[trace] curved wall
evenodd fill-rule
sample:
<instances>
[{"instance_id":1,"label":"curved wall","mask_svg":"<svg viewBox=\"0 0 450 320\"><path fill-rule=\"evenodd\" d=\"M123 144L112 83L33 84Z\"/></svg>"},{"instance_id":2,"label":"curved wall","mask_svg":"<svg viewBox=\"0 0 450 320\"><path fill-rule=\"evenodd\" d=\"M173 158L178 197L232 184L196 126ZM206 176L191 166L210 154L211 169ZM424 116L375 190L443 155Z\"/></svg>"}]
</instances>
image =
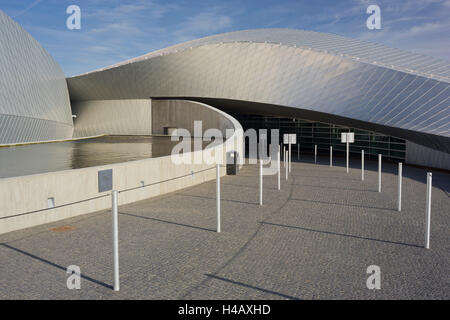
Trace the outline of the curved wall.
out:
<instances>
[{"instance_id":1,"label":"curved wall","mask_svg":"<svg viewBox=\"0 0 450 320\"><path fill-rule=\"evenodd\" d=\"M108 165L40 174L0 179L0 234L101 210L111 208L111 200L109 192L98 192L98 170L113 169L113 189L120 191L119 201L120 205L129 203L160 195L215 179L216 175L216 165L201 161L197 164L196 159L203 159L203 150L198 150L187 153L190 163L176 164L170 156L152 158ZM195 102L188 102L190 107L194 104L206 114L213 112L218 119L234 130L234 134L221 144L210 149L211 153L221 152L225 145L231 146L242 155L243 149L243 134L241 125L232 117L221 111L204 104ZM48 198L53 198L55 202L55 208L48 208ZM223 177L226 173L225 166L221 166L220 173ZM222 153L222 163L226 163L226 155ZM183 105L183 101L179 101L177 105ZM175 123L178 127L184 124ZM18 198L22 201L11 201ZM142 181L146 186L142 188Z\"/></svg>"},{"instance_id":2,"label":"curved wall","mask_svg":"<svg viewBox=\"0 0 450 320\"><path fill-rule=\"evenodd\" d=\"M0 144L9 144L13 143L71 138L73 130L70 102L65 77L59 66L48 53L35 39L4 13L0 9Z\"/></svg>"},{"instance_id":3,"label":"curved wall","mask_svg":"<svg viewBox=\"0 0 450 320\"><path fill-rule=\"evenodd\" d=\"M211 128L218 128L225 137L226 129L230 129L234 128L233 123L226 117L222 115L218 116L218 110L210 107L209 105L193 101L183 100L171 100L133 99L126 99L122 100L100 100L76 101L72 103L72 113L77 116L74 121L74 137L86 137L100 135L104 134L108 135L164 135L164 127L173 127L187 129L194 137L194 121L202 121L202 127L203 131Z\"/></svg>"},{"instance_id":4,"label":"curved wall","mask_svg":"<svg viewBox=\"0 0 450 320\"><path fill-rule=\"evenodd\" d=\"M343 51L327 51L323 34L307 34L312 38L323 40L319 50L314 47L297 46L292 43L252 42L252 40L261 41L255 34L244 31L194 41L146 55L121 64L68 79L69 89L73 100L102 99L120 99L160 97L170 98L183 97L246 101L279 106L314 113L358 121L363 130L368 123L376 126L376 131L387 134L395 128L398 137L442 151L450 152L450 110L448 105L450 90L447 65L430 58L406 53L400 50L389 51L389 57L382 64L369 60L386 51L379 50L363 59L348 55ZM339 44L345 46L360 47L356 53L363 54L366 42L340 39L328 39L329 49ZM283 31L278 30L276 35L282 42L286 31L292 39L295 35L307 44L305 31L295 30ZM443 71L434 76L428 74L427 64L437 65ZM387 65L396 58L404 59L399 67ZM421 60L419 66L413 62Z\"/></svg>"},{"instance_id":5,"label":"curved wall","mask_svg":"<svg viewBox=\"0 0 450 320\"><path fill-rule=\"evenodd\" d=\"M218 115L217 110L206 104L193 101L183 100L167 100L152 100L152 120L153 134L164 134L164 127L171 127L187 129L193 137L198 137L198 135L194 129L194 121L201 121L202 127L202 131L199 137L203 136L205 130L212 129L219 129L224 137L226 136L226 129L236 129L241 126L236 122L234 125L230 117L223 116L224 114Z\"/></svg>"},{"instance_id":6,"label":"curved wall","mask_svg":"<svg viewBox=\"0 0 450 320\"><path fill-rule=\"evenodd\" d=\"M72 113L77 116L74 120L74 137L83 137L94 136L103 134L110 135L152 135L152 103L150 99L126 99L124 100L104 100L82 101L72 103Z\"/></svg>"}]
</instances>

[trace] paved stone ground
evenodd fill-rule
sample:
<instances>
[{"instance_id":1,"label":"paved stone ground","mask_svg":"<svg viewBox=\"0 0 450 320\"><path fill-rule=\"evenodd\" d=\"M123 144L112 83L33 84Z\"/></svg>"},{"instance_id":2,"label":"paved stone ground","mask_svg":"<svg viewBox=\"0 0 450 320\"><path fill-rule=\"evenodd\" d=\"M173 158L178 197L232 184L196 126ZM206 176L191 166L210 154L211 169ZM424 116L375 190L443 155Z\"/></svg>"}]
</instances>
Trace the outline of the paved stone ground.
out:
<instances>
[{"instance_id":1,"label":"paved stone ground","mask_svg":"<svg viewBox=\"0 0 450 320\"><path fill-rule=\"evenodd\" d=\"M424 249L425 191L426 172L421 169L404 166L403 195L403 212L396 212L396 166L383 164L383 193L377 193L376 162L367 163L366 182L360 182L360 171L357 165L346 175L341 158L333 168L328 167L327 159L316 165L308 158L292 165L292 173L288 182L282 178L282 191L276 190L276 176L264 177L264 207L258 205L257 166L245 166L238 176L222 177L222 234L215 233L215 181L210 182L163 196L119 207L121 292L111 291L112 277L111 218L108 210L0 236L0 299L450 299L449 174L433 172L431 250ZM73 264L80 266L82 274L82 290L67 290L65 268ZM381 267L381 290L368 290L366 268L374 264ZM74 230L55 232L50 230L60 226L73 226Z\"/></svg>"}]
</instances>

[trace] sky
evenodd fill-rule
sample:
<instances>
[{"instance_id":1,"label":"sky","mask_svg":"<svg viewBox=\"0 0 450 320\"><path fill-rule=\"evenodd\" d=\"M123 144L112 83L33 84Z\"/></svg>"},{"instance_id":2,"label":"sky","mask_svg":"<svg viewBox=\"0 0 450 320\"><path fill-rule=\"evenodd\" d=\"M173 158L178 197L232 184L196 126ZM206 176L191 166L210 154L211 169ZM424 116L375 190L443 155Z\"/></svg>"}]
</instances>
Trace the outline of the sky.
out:
<instances>
[{"instance_id":1,"label":"sky","mask_svg":"<svg viewBox=\"0 0 450 320\"><path fill-rule=\"evenodd\" d=\"M260 28L291 28L325 32L380 43L385 45L435 57L450 61L450 0L384 0L380 1L358 0L174 0L0 0L0 8L17 22L37 40L55 59L61 66L66 76L77 75L145 54L149 52L182 42L210 35L232 31ZM368 5L377 4L381 10L381 30L369 30L366 25L366 21L369 16L366 12ZM65 11L69 5L78 5L81 10L81 30L69 30L65 24L69 16Z\"/></svg>"}]
</instances>

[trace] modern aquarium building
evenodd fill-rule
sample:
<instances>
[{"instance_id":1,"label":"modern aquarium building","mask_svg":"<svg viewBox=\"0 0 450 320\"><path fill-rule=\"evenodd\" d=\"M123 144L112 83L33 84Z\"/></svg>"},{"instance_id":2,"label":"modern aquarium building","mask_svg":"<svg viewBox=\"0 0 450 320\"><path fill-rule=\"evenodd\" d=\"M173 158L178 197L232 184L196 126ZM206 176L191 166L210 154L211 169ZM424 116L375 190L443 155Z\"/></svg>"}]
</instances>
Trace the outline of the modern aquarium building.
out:
<instances>
[{"instance_id":1,"label":"modern aquarium building","mask_svg":"<svg viewBox=\"0 0 450 320\"><path fill-rule=\"evenodd\" d=\"M215 115L198 107L208 105L237 119L244 128L281 129L281 133L296 133L301 153L310 153L316 143L324 153L331 145L336 152L344 148L339 139L341 132L355 131L355 142L349 151L360 154L361 149L372 155L382 153L386 158L411 164L450 170L450 113L449 100L450 64L442 60L376 44L331 34L289 29L263 29L232 32L191 41L156 51L118 64L66 79L57 63L33 38L0 10L0 145L91 136L102 134L136 134L140 135L163 134L167 128L188 127L195 120L208 121L210 127L226 128L222 120L214 119Z\"/></svg>"}]
</instances>

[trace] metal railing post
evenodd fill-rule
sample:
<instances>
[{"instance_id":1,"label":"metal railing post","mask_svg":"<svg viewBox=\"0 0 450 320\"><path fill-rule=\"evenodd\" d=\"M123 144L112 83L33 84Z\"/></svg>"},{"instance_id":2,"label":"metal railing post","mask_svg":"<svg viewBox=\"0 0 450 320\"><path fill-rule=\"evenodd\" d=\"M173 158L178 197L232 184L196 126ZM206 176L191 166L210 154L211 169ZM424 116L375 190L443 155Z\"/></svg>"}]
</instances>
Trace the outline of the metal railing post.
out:
<instances>
[{"instance_id":1,"label":"metal railing post","mask_svg":"<svg viewBox=\"0 0 450 320\"><path fill-rule=\"evenodd\" d=\"M263 204L263 162L264 161L260 160L259 173L259 189L260 197L259 203L261 207Z\"/></svg>"},{"instance_id":2,"label":"metal railing post","mask_svg":"<svg viewBox=\"0 0 450 320\"><path fill-rule=\"evenodd\" d=\"M114 189L111 193L112 199L112 222L113 244L113 252L114 272L114 276L113 291L120 291L119 274L119 253L118 230L118 191Z\"/></svg>"},{"instance_id":3,"label":"metal railing post","mask_svg":"<svg viewBox=\"0 0 450 320\"><path fill-rule=\"evenodd\" d=\"M281 157L280 150L280 145L278 149L278 153L277 170L278 187L278 189L279 191L281 186L280 175L281 175L280 170L280 155Z\"/></svg>"},{"instance_id":4,"label":"metal railing post","mask_svg":"<svg viewBox=\"0 0 450 320\"><path fill-rule=\"evenodd\" d=\"M364 181L364 156L365 158L364 154L364 150L362 150L361 155L361 180Z\"/></svg>"},{"instance_id":5,"label":"metal railing post","mask_svg":"<svg viewBox=\"0 0 450 320\"><path fill-rule=\"evenodd\" d=\"M330 167L334 166L333 165L333 159L332 161L333 154L333 150L331 145L330 148Z\"/></svg>"},{"instance_id":6,"label":"metal railing post","mask_svg":"<svg viewBox=\"0 0 450 320\"><path fill-rule=\"evenodd\" d=\"M317 145L315 145L314 154L314 162L317 163Z\"/></svg>"},{"instance_id":7,"label":"metal railing post","mask_svg":"<svg viewBox=\"0 0 450 320\"><path fill-rule=\"evenodd\" d=\"M382 164L382 155L380 154L378 154L378 192L381 192L381 180Z\"/></svg>"},{"instance_id":8,"label":"metal railing post","mask_svg":"<svg viewBox=\"0 0 450 320\"><path fill-rule=\"evenodd\" d=\"M221 231L221 225L220 208L221 204L220 203L220 164L217 164L216 167L216 200L217 220L217 232L220 233Z\"/></svg>"},{"instance_id":9,"label":"metal railing post","mask_svg":"<svg viewBox=\"0 0 450 320\"><path fill-rule=\"evenodd\" d=\"M289 163L289 174L291 171L291 159L292 161L291 157L292 159L291 154L291 142L289 145L289 155L288 159Z\"/></svg>"},{"instance_id":10,"label":"metal railing post","mask_svg":"<svg viewBox=\"0 0 450 320\"><path fill-rule=\"evenodd\" d=\"M349 139L347 135L346 144L346 172L349 173Z\"/></svg>"},{"instance_id":11,"label":"metal railing post","mask_svg":"<svg viewBox=\"0 0 450 320\"><path fill-rule=\"evenodd\" d=\"M426 214L425 235L425 248L428 249L430 248L430 236L431 216L431 202L432 182L432 173L428 171L427 176L427 183L426 204Z\"/></svg>"},{"instance_id":12,"label":"metal railing post","mask_svg":"<svg viewBox=\"0 0 450 320\"><path fill-rule=\"evenodd\" d=\"M289 167L285 166L285 170L286 180L288 180L288 168ZM285 150L285 158L286 156L287 150L286 152Z\"/></svg>"},{"instance_id":13,"label":"metal railing post","mask_svg":"<svg viewBox=\"0 0 450 320\"><path fill-rule=\"evenodd\" d=\"M402 199L402 162L399 162L398 165L398 211L401 211Z\"/></svg>"}]
</instances>

